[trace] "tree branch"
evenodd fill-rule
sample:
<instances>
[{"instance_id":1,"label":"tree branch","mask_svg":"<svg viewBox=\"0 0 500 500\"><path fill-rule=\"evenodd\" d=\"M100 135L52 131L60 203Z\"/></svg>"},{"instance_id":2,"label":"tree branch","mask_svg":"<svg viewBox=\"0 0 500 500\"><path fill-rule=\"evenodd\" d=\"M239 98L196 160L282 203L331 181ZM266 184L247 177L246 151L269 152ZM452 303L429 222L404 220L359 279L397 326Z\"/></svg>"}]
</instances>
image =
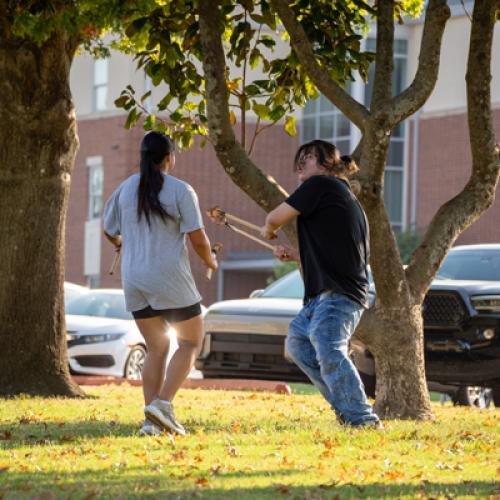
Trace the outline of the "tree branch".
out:
<instances>
[{"instance_id":1,"label":"tree branch","mask_svg":"<svg viewBox=\"0 0 500 500\"><path fill-rule=\"evenodd\" d=\"M370 107L372 113L377 111L387 102L391 99L392 93L393 57L394 33L394 0L382 0L377 2L377 27L376 48L375 69L373 91Z\"/></svg>"},{"instance_id":2,"label":"tree branch","mask_svg":"<svg viewBox=\"0 0 500 500\"><path fill-rule=\"evenodd\" d=\"M361 104L353 98L339 85L333 80L325 69L319 65L315 58L312 46L303 28L295 16L289 5L288 0L271 0L271 2L278 13L290 37L292 45L304 69L310 78L321 92L326 97L346 116L362 131L364 131L365 123L369 115L369 111Z\"/></svg>"},{"instance_id":3,"label":"tree branch","mask_svg":"<svg viewBox=\"0 0 500 500\"><path fill-rule=\"evenodd\" d=\"M393 126L410 116L423 106L434 89L438 76L442 38L446 23L450 16L450 10L445 0L430 0L426 10L425 19L421 43L418 69L410 86L388 103L387 107L391 124Z\"/></svg>"},{"instance_id":4,"label":"tree branch","mask_svg":"<svg viewBox=\"0 0 500 500\"><path fill-rule=\"evenodd\" d=\"M221 36L221 23L219 12L219 3L212 0L199 0L199 11L200 36L202 48L202 62L205 79L205 88L207 103L207 113L209 134L217 156L224 169L234 183L268 213L285 199L287 193L272 177L267 175L253 163L236 139L230 123L228 100L228 91L225 79L226 65ZM286 233L291 242L295 244L296 238L293 230L287 229Z\"/></svg>"},{"instance_id":5,"label":"tree branch","mask_svg":"<svg viewBox=\"0 0 500 500\"><path fill-rule=\"evenodd\" d=\"M469 130L472 156L472 172L467 184L461 193L441 207L433 219L429 227L422 243L416 251L406 272L413 294L423 299L425 293L446 254L458 236L477 219L488 208L493 204L500 171L500 147L495 142L495 134L492 121L490 88L491 82L491 53L496 10L499 4L498 0L483 0L474 4L466 80Z\"/></svg>"}]
</instances>

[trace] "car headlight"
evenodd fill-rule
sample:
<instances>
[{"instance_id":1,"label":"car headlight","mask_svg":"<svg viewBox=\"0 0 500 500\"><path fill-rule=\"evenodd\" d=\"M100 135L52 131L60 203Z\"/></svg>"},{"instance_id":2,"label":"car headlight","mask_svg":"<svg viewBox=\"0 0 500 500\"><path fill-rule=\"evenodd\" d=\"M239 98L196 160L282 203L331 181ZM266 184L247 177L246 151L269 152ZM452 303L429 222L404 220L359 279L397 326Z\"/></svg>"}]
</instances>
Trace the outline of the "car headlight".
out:
<instances>
[{"instance_id":1,"label":"car headlight","mask_svg":"<svg viewBox=\"0 0 500 500\"><path fill-rule=\"evenodd\" d=\"M71 346L77 345L81 345L114 341L124 337L126 333L108 333L104 334L92 334L88 335L84 334L79 335L69 334L67 335L67 339Z\"/></svg>"},{"instance_id":2,"label":"car headlight","mask_svg":"<svg viewBox=\"0 0 500 500\"><path fill-rule=\"evenodd\" d=\"M479 312L494 313L500 313L500 295L484 295L480 296L475 296L471 297L471 301L473 306L475 310Z\"/></svg>"}]
</instances>

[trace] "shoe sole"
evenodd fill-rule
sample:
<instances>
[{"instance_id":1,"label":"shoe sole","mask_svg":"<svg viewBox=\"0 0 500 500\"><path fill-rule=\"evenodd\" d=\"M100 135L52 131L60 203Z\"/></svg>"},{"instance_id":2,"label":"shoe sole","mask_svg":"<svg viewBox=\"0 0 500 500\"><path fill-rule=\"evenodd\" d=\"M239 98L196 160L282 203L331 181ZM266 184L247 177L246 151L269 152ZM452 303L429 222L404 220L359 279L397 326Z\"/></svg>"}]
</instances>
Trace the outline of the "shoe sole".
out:
<instances>
[{"instance_id":1,"label":"shoe sole","mask_svg":"<svg viewBox=\"0 0 500 500\"><path fill-rule=\"evenodd\" d=\"M146 431L142 429L140 430L139 431L139 436L155 436L153 437L161 436L161 431L162 430L158 429L154 431Z\"/></svg>"},{"instance_id":2,"label":"shoe sole","mask_svg":"<svg viewBox=\"0 0 500 500\"><path fill-rule=\"evenodd\" d=\"M156 425L163 429L173 432L180 435L184 435L186 434L185 430L183 433L180 429L175 428L172 423L162 418L162 415L159 409L146 407L144 411L146 418L147 418Z\"/></svg>"}]
</instances>

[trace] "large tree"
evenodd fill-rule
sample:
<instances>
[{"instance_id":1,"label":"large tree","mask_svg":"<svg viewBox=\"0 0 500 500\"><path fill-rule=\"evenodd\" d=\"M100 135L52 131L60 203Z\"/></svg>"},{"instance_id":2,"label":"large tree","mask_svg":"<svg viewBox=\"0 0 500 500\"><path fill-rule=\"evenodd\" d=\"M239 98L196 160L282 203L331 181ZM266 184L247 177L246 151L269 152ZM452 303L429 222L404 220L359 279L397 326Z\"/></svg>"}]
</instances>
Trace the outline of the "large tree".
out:
<instances>
[{"instance_id":1,"label":"large tree","mask_svg":"<svg viewBox=\"0 0 500 500\"><path fill-rule=\"evenodd\" d=\"M68 375L63 293L65 221L73 162L78 148L75 113L69 85L69 77L72 61L79 46L98 51L100 44L92 46L92 40L98 40L103 28L117 28L132 3L107 0L70 2L59 0L44 1L24 0L20 1L0 0L0 291L0 394L7 395L22 393L78 396L83 393Z\"/></svg>"},{"instance_id":2,"label":"large tree","mask_svg":"<svg viewBox=\"0 0 500 500\"><path fill-rule=\"evenodd\" d=\"M450 12L445 0L429 0L426 9L418 69L412 83L400 95L392 95L394 23L406 11L415 11L420 3L382 0L371 5L361 1L345 2L289 0L232 1L185 0L147 16L139 16L129 28L132 46L144 45L138 59L156 84L167 83L170 89L158 108L163 112L174 102L169 124L161 123L161 128L168 128L187 146L191 145L193 133L205 134L205 126L220 163L234 183L267 212L284 200L284 190L252 161L246 138L245 113L251 106L259 118L254 132L258 132L261 119L272 123L286 116L285 127L290 133L294 122L287 114L319 90L361 130L362 139L353 154L359 160L361 191L359 195L370 221L372 253L371 263L377 290L376 306L365 314L356 334L375 356L377 380L376 409L381 416L424 419L432 417L425 377L421 307L427 290L443 259L457 237L493 203L499 172L499 152L495 144L490 98L492 37L499 0L486 0L474 3L467 74L468 113L472 159L470 180L462 191L437 211L407 269L403 268L393 231L384 204L384 170L392 130L424 105L436 83L440 59L441 38ZM364 77L372 54L360 52L360 34L371 19L375 19L377 31L373 93L369 108L355 100L344 88L355 69ZM276 13L290 38L291 48L286 58L277 59L259 50L259 46L274 47L274 39L261 33L262 26L276 32ZM129 88L117 103L130 111L128 125L132 126L139 118L138 101ZM248 81L247 65L260 66L267 78ZM240 109L241 135L238 141L233 130L236 121L233 105ZM239 77L232 76L228 62L240 69ZM146 127L155 127L155 117L148 117ZM287 228L287 233L294 242L294 228Z\"/></svg>"}]
</instances>

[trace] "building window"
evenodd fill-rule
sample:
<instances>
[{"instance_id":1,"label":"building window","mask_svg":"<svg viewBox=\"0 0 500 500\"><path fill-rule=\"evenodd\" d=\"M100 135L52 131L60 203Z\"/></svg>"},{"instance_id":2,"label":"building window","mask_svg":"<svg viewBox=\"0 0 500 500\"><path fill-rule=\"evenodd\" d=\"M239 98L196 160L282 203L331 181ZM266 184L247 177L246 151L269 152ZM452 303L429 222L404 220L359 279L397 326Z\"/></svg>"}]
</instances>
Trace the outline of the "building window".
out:
<instances>
[{"instance_id":1,"label":"building window","mask_svg":"<svg viewBox=\"0 0 500 500\"><path fill-rule=\"evenodd\" d=\"M406 122L401 122L392 132L387 159L384 182L384 200L393 228L400 231L405 228L405 215L406 155L406 147L407 143L406 136ZM408 42L404 39L395 39L394 44L394 66L392 82L393 95L398 95L407 87L408 48ZM365 87L365 106L370 105L373 90L374 64L370 67L368 83ZM370 51L376 51L376 40L370 37L366 43L366 49Z\"/></svg>"},{"instance_id":2,"label":"building window","mask_svg":"<svg viewBox=\"0 0 500 500\"><path fill-rule=\"evenodd\" d=\"M351 149L350 145L351 139L351 122L325 97L321 95L317 99L309 101L304 108L302 120L301 135L302 142L307 142L314 139L323 139L334 143L339 149L342 154L349 154ZM350 92L350 85L348 89Z\"/></svg>"},{"instance_id":3,"label":"building window","mask_svg":"<svg viewBox=\"0 0 500 500\"><path fill-rule=\"evenodd\" d=\"M93 103L94 111L101 111L106 110L108 83L108 59L98 59L94 61L93 91Z\"/></svg>"},{"instance_id":4,"label":"building window","mask_svg":"<svg viewBox=\"0 0 500 500\"><path fill-rule=\"evenodd\" d=\"M356 139L357 130L342 113L331 104L322 94L319 98L309 101L303 111L301 133L302 143L317 138L331 141L339 147L341 154L348 154L355 146L359 135ZM391 138L386 165L384 185L384 200L393 228L398 231L405 229L406 179L406 151L407 147L406 130L406 123L402 122L393 131ZM394 44L394 57L393 90L394 95L399 94L407 86L408 42L404 39L395 39ZM370 68L368 83L362 88L357 80L349 85L348 90L354 97L364 101L366 107L370 104L373 88L374 64ZM366 40L366 50L375 51L376 40L371 38Z\"/></svg>"},{"instance_id":5,"label":"building window","mask_svg":"<svg viewBox=\"0 0 500 500\"><path fill-rule=\"evenodd\" d=\"M103 208L103 178L104 176L102 163L92 164L88 166L88 220L96 219L101 217Z\"/></svg>"},{"instance_id":6,"label":"building window","mask_svg":"<svg viewBox=\"0 0 500 500\"><path fill-rule=\"evenodd\" d=\"M88 170L88 219L85 224L84 247L84 273L89 287L95 288L100 285L101 236L101 218L103 210L103 183L104 177L102 156L95 156L93 157L88 157L86 162Z\"/></svg>"}]
</instances>

